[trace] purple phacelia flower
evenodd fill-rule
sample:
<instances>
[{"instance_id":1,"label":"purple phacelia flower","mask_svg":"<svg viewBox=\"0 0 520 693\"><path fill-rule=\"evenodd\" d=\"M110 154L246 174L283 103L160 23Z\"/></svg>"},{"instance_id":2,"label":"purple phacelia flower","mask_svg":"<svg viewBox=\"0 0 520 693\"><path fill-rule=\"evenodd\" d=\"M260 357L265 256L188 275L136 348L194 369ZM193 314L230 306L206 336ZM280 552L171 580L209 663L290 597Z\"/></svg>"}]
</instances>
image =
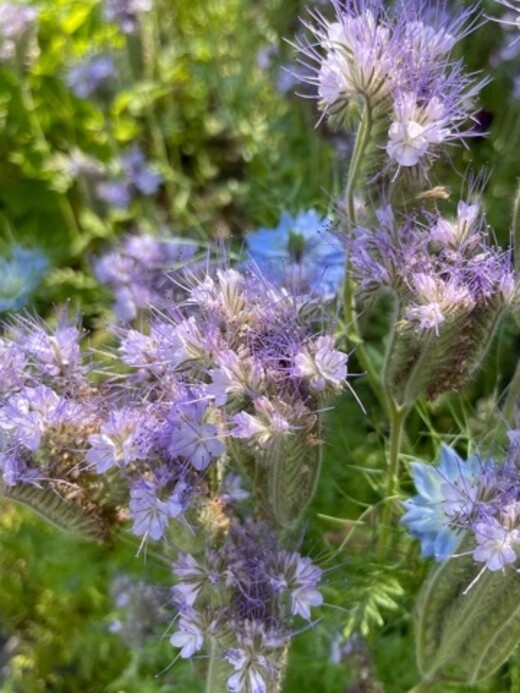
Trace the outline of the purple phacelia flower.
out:
<instances>
[{"instance_id":1,"label":"purple phacelia flower","mask_svg":"<svg viewBox=\"0 0 520 693\"><path fill-rule=\"evenodd\" d=\"M277 590L289 592L291 602L291 614L298 615L310 621L310 609L314 606L320 606L323 602L323 597L317 588L322 578L322 571L307 557L303 557L295 552L281 552L278 559L279 566L273 576L273 584Z\"/></svg>"},{"instance_id":2,"label":"purple phacelia flower","mask_svg":"<svg viewBox=\"0 0 520 693\"><path fill-rule=\"evenodd\" d=\"M484 562L487 569L491 571L495 571L503 569L508 565L516 562L517 556L517 549L514 547L520 547L520 531L517 529L510 529L503 526L494 518L490 518L487 522L477 522L474 529L477 546L473 552L473 558L478 562Z\"/></svg>"},{"instance_id":3,"label":"purple phacelia flower","mask_svg":"<svg viewBox=\"0 0 520 693\"><path fill-rule=\"evenodd\" d=\"M81 63L70 69L66 77L66 82L76 96L86 99L92 96L102 94L109 86L114 78L116 73L116 69L114 61L112 57L107 55L102 55L87 58Z\"/></svg>"},{"instance_id":4,"label":"purple phacelia flower","mask_svg":"<svg viewBox=\"0 0 520 693\"><path fill-rule=\"evenodd\" d=\"M140 149L136 147L132 150L120 158L121 164L129 185L133 186L137 192L145 196L155 195L163 180L162 176L147 165L144 155Z\"/></svg>"},{"instance_id":5,"label":"purple phacelia flower","mask_svg":"<svg viewBox=\"0 0 520 693\"><path fill-rule=\"evenodd\" d=\"M205 421L208 411L208 401L194 400L188 397L173 404L162 432L162 439L166 453L173 458L178 457L188 460L197 471L204 471L214 459L223 454L225 447L222 442L218 439L216 426Z\"/></svg>"},{"instance_id":6,"label":"purple phacelia flower","mask_svg":"<svg viewBox=\"0 0 520 693\"><path fill-rule=\"evenodd\" d=\"M55 377L62 376L73 377L83 372L83 361L80 348L82 332L78 325L78 320L69 318L63 311L59 317L57 326L52 331L45 324L41 324L29 318L23 317L18 318L15 324L18 332L18 341L31 360L36 369L43 374Z\"/></svg>"},{"instance_id":7,"label":"purple phacelia flower","mask_svg":"<svg viewBox=\"0 0 520 693\"><path fill-rule=\"evenodd\" d=\"M234 672L227 680L227 690L231 693L267 693L267 685L265 679L268 666L268 661L265 656L255 653L253 649L231 648L224 653L224 658L232 665Z\"/></svg>"},{"instance_id":8,"label":"purple phacelia flower","mask_svg":"<svg viewBox=\"0 0 520 693\"><path fill-rule=\"evenodd\" d=\"M287 287L296 293L313 293L329 300L337 295L343 279L345 264L345 255L343 250L335 246L332 239L326 236L328 222L312 209L294 216L287 213L282 214L279 224L275 229L262 228L252 233L247 234L245 239L248 251L252 259L262 272L274 285Z\"/></svg>"},{"instance_id":9,"label":"purple phacelia flower","mask_svg":"<svg viewBox=\"0 0 520 693\"><path fill-rule=\"evenodd\" d=\"M187 509L186 500L189 490L185 482L178 482L172 493L165 492L157 483L143 479L138 479L131 488L129 508L134 522L132 529L134 534L155 540L161 539L168 524L170 518L178 518ZM163 500L158 497L159 492L167 497Z\"/></svg>"},{"instance_id":10,"label":"purple phacelia flower","mask_svg":"<svg viewBox=\"0 0 520 693\"><path fill-rule=\"evenodd\" d=\"M338 0L334 2L336 21L329 22L318 12L314 12L315 26L305 24L314 36L309 43L299 43L303 64L310 60L316 63L314 74L303 79L316 85L320 108L330 117L346 123L350 102L362 100L369 106L373 115L384 123L393 111L393 116L388 135L387 153L393 166L406 167L428 164L441 144L462 136L461 126L471 115L471 102L486 81L475 83L472 76L465 76L461 63L452 59L450 54L457 41L474 27L473 11L462 12L456 20L451 20L442 3L430 11L425 3L396 2L389 11L382 11L380 2L344 3Z\"/></svg>"},{"instance_id":11,"label":"purple phacelia flower","mask_svg":"<svg viewBox=\"0 0 520 693\"><path fill-rule=\"evenodd\" d=\"M26 376L26 368L28 364L28 357L18 342L0 338L0 395L6 395L11 394L17 391L23 386Z\"/></svg>"},{"instance_id":12,"label":"purple phacelia flower","mask_svg":"<svg viewBox=\"0 0 520 693\"><path fill-rule=\"evenodd\" d=\"M172 568L174 574L179 580L173 589L173 598L175 603L182 608L187 605L192 608L208 577L206 570L200 566L196 559L190 553L181 553L173 564Z\"/></svg>"},{"instance_id":13,"label":"purple phacelia flower","mask_svg":"<svg viewBox=\"0 0 520 693\"><path fill-rule=\"evenodd\" d=\"M184 659L190 658L203 647L204 639L203 624L199 613L194 609L186 606L182 611L177 625L178 629L170 638L170 642L174 647L181 648L180 656Z\"/></svg>"},{"instance_id":14,"label":"purple phacelia flower","mask_svg":"<svg viewBox=\"0 0 520 693\"><path fill-rule=\"evenodd\" d=\"M285 416L277 410L273 403L266 396L260 396L254 401L255 413L254 415L244 412L240 412L230 417L230 421L235 427L229 432L232 437L248 440L251 444L264 448L268 447L274 440L280 436L285 436L291 432L292 426Z\"/></svg>"},{"instance_id":15,"label":"purple phacelia flower","mask_svg":"<svg viewBox=\"0 0 520 693\"><path fill-rule=\"evenodd\" d=\"M119 322L127 322L136 318L140 311L152 308L160 309L166 306L178 284L177 278L183 274L186 266L193 257L197 249L196 245L182 239L162 237L153 237L147 234L139 235L132 234L126 237L118 251L110 251L94 261L94 272L99 281L109 286L116 296L115 311Z\"/></svg>"},{"instance_id":16,"label":"purple phacelia flower","mask_svg":"<svg viewBox=\"0 0 520 693\"><path fill-rule=\"evenodd\" d=\"M118 210L125 211L128 209L132 200L132 194L125 181L104 181L97 184L96 189L98 197L112 207Z\"/></svg>"},{"instance_id":17,"label":"purple phacelia flower","mask_svg":"<svg viewBox=\"0 0 520 693\"><path fill-rule=\"evenodd\" d=\"M328 386L334 389L339 389L344 385L347 375L347 355L334 349L334 339L329 336L321 336L309 346L295 354L292 374L307 380L312 388L317 392L323 392Z\"/></svg>"},{"instance_id":18,"label":"purple phacelia flower","mask_svg":"<svg viewBox=\"0 0 520 693\"><path fill-rule=\"evenodd\" d=\"M47 428L60 422L64 413L63 406L63 401L55 391L45 385L39 385L33 388L27 386L19 393L10 397L5 406L0 408L0 429L5 430L12 441L31 451L37 450L40 445L41 440Z\"/></svg>"},{"instance_id":19,"label":"purple phacelia flower","mask_svg":"<svg viewBox=\"0 0 520 693\"><path fill-rule=\"evenodd\" d=\"M208 372L213 382L206 389L207 394L215 398L215 403L220 406L224 404L233 397L247 396L253 398L261 393L266 377L264 368L259 360L245 356L241 357L232 350L228 349L217 354L216 359L217 368L212 369Z\"/></svg>"},{"instance_id":20,"label":"purple phacelia flower","mask_svg":"<svg viewBox=\"0 0 520 693\"><path fill-rule=\"evenodd\" d=\"M134 461L146 459L150 445L150 441L147 437L145 427L145 412L128 407L110 412L107 421L102 424L99 433L90 435L88 440L90 447L87 451L85 457L88 462L94 465L98 474L102 474L115 466L119 467L127 465Z\"/></svg>"}]
</instances>

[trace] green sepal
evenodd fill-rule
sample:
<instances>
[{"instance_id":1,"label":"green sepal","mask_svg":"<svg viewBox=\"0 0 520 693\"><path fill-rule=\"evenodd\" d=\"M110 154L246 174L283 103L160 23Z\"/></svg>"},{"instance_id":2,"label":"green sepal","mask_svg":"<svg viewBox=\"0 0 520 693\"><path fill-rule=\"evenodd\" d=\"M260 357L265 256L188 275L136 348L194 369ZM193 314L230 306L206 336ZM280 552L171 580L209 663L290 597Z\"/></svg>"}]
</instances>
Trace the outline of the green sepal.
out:
<instances>
[{"instance_id":1,"label":"green sepal","mask_svg":"<svg viewBox=\"0 0 520 693\"><path fill-rule=\"evenodd\" d=\"M399 319L396 325L385 363L384 379L387 388L397 402L405 406L412 406L418 398L425 395L432 400L445 392L455 392L464 387L482 361L490 344L503 309L503 305L499 300L475 307L470 313L449 317L438 329L419 332L415 324L404 318Z\"/></svg>"},{"instance_id":2,"label":"green sepal","mask_svg":"<svg viewBox=\"0 0 520 693\"><path fill-rule=\"evenodd\" d=\"M435 568L420 594L416 616L417 662L423 677L431 679L440 673L454 673L472 685L493 674L508 658L520 640L520 576L511 566L503 571L482 570L483 566L475 563L471 555L463 555L445 561ZM466 553L471 547L465 541L458 553Z\"/></svg>"},{"instance_id":3,"label":"green sepal","mask_svg":"<svg viewBox=\"0 0 520 693\"><path fill-rule=\"evenodd\" d=\"M66 532L81 538L91 540L103 540L107 538L106 527L97 514L90 513L73 502L64 498L52 489L39 487L31 484L18 484L14 486L0 485L0 496L31 509L52 525Z\"/></svg>"},{"instance_id":4,"label":"green sepal","mask_svg":"<svg viewBox=\"0 0 520 693\"><path fill-rule=\"evenodd\" d=\"M312 499L319 477L322 458L322 446L318 443L310 445L307 435L284 438L274 444L265 456L268 491L268 504L277 525L283 529L289 529L296 524Z\"/></svg>"}]
</instances>

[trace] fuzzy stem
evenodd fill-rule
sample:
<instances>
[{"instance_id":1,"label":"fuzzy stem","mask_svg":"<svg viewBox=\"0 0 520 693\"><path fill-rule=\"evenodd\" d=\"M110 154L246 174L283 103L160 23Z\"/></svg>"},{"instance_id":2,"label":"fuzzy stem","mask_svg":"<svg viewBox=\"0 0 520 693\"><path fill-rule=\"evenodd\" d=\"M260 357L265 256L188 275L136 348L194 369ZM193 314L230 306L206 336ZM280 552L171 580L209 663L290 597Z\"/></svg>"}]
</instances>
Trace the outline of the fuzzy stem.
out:
<instances>
[{"instance_id":1,"label":"fuzzy stem","mask_svg":"<svg viewBox=\"0 0 520 693\"><path fill-rule=\"evenodd\" d=\"M210 655L207 671L205 693L225 693L227 689L226 682L226 672L230 675L232 670L230 666L222 659L218 645L214 639L212 639Z\"/></svg>"},{"instance_id":2,"label":"fuzzy stem","mask_svg":"<svg viewBox=\"0 0 520 693\"><path fill-rule=\"evenodd\" d=\"M377 548L377 555L380 560L383 560L388 547L388 534L393 514L393 501L399 492L399 467L402 435L406 418L411 408L398 405L394 400L390 400L390 443L388 465L388 472L386 489L384 511L383 509L381 532Z\"/></svg>"},{"instance_id":3,"label":"fuzzy stem","mask_svg":"<svg viewBox=\"0 0 520 693\"><path fill-rule=\"evenodd\" d=\"M520 360L517 364L514 375L509 384L507 396L504 403L502 411L505 419L509 425L514 427L514 421L515 407L520 398Z\"/></svg>"},{"instance_id":4,"label":"fuzzy stem","mask_svg":"<svg viewBox=\"0 0 520 693\"><path fill-rule=\"evenodd\" d=\"M513 206L512 231L513 241L514 266L515 274L517 278L520 276L520 182L519 184L516 193Z\"/></svg>"},{"instance_id":5,"label":"fuzzy stem","mask_svg":"<svg viewBox=\"0 0 520 693\"><path fill-rule=\"evenodd\" d=\"M349 233L350 235L356 222L355 215L354 195L358 184L364 157L371 138L373 123L372 108L368 99L364 97L364 108L361 120L356 137L353 153L350 162L345 193L345 204L349 226Z\"/></svg>"},{"instance_id":6,"label":"fuzzy stem","mask_svg":"<svg viewBox=\"0 0 520 693\"><path fill-rule=\"evenodd\" d=\"M387 400L381 384L379 375L374 367L364 346L356 315L354 293L354 283L351 277L350 262L347 257L345 268L344 301L344 315L349 341L355 345L357 358L365 372L371 388L383 408L387 410ZM356 223L354 197L359 181L363 159L370 141L373 126L372 109L369 100L365 98L364 109L356 137L354 148L349 167L345 195L345 206L348 224L347 228L349 237L351 237Z\"/></svg>"}]
</instances>

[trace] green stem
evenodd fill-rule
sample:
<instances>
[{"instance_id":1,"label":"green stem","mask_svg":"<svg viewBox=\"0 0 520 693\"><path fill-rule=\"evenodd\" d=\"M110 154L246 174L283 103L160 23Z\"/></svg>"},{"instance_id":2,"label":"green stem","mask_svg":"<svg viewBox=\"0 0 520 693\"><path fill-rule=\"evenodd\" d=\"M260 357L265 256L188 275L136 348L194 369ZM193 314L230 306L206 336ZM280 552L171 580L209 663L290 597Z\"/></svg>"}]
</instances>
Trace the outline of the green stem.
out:
<instances>
[{"instance_id":1,"label":"green stem","mask_svg":"<svg viewBox=\"0 0 520 693\"><path fill-rule=\"evenodd\" d=\"M350 235L356 222L354 198L362 166L363 159L372 134L373 119L372 108L368 99L365 96L364 103L364 108L359 128L357 133L352 157L350 162L345 193L345 204L349 226L349 233Z\"/></svg>"},{"instance_id":2,"label":"green stem","mask_svg":"<svg viewBox=\"0 0 520 693\"><path fill-rule=\"evenodd\" d=\"M387 398L381 385L380 378L365 348L360 331L355 308L354 289L354 283L351 277L350 263L347 258L345 270L344 303L344 314L349 341L355 346L357 357L366 374L371 388L384 410L388 408ZM356 137L353 154L350 162L345 193L345 205L348 223L348 233L351 237L356 223L354 196L358 185L361 172L363 159L370 141L373 123L372 110L369 100L365 98L364 110Z\"/></svg>"},{"instance_id":3,"label":"green stem","mask_svg":"<svg viewBox=\"0 0 520 693\"><path fill-rule=\"evenodd\" d=\"M147 21L142 23L139 36L128 37L127 48L130 68L134 79L137 83L140 79L141 67L144 72L144 76L149 83L153 83L155 79L155 52L153 29ZM173 181L174 173L169 158L166 142L153 105L148 101L145 108L145 118L152 140L153 153L156 159L161 163L164 174L164 184L167 192L169 211L173 217L175 210L176 189Z\"/></svg>"},{"instance_id":4,"label":"green stem","mask_svg":"<svg viewBox=\"0 0 520 693\"><path fill-rule=\"evenodd\" d=\"M377 555L380 560L383 560L388 548L388 534L393 514L394 507L393 502L399 493L399 469L401 445L405 420L410 410L408 407L399 405L394 401L390 399L390 443L388 465L388 472L386 489L384 510L383 510L381 531L377 548Z\"/></svg>"},{"instance_id":5,"label":"green stem","mask_svg":"<svg viewBox=\"0 0 520 693\"><path fill-rule=\"evenodd\" d=\"M505 400L502 411L505 419L508 424L514 426L514 422L513 418L515 413L516 404L520 399L520 361L519 361L512 379L509 385L506 399Z\"/></svg>"},{"instance_id":6,"label":"green stem","mask_svg":"<svg viewBox=\"0 0 520 693\"><path fill-rule=\"evenodd\" d=\"M205 689L206 693L225 693L227 689L226 684L226 680L232 671L230 665L223 660L219 647L215 640L212 640L206 679L206 685Z\"/></svg>"},{"instance_id":7,"label":"green stem","mask_svg":"<svg viewBox=\"0 0 520 693\"><path fill-rule=\"evenodd\" d=\"M515 274L517 278L520 276L520 185L519 183L514 201L513 210L512 226L513 242L514 264Z\"/></svg>"}]
</instances>

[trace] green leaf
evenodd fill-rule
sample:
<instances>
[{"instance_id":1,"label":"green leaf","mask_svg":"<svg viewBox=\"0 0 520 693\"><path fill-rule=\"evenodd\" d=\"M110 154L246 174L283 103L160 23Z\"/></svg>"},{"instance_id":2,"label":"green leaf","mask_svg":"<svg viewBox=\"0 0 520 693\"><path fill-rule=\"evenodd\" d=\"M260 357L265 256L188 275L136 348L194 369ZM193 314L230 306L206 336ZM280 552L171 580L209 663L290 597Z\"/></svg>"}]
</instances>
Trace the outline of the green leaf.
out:
<instances>
[{"instance_id":1,"label":"green leaf","mask_svg":"<svg viewBox=\"0 0 520 693\"><path fill-rule=\"evenodd\" d=\"M417 614L417 656L419 669L427 677L452 669L469 684L473 684L493 674L507 659L520 640L520 576L512 569L492 572L476 565L470 554L448 560L437 566L421 592ZM461 553L467 552L469 546L463 542Z\"/></svg>"}]
</instances>

